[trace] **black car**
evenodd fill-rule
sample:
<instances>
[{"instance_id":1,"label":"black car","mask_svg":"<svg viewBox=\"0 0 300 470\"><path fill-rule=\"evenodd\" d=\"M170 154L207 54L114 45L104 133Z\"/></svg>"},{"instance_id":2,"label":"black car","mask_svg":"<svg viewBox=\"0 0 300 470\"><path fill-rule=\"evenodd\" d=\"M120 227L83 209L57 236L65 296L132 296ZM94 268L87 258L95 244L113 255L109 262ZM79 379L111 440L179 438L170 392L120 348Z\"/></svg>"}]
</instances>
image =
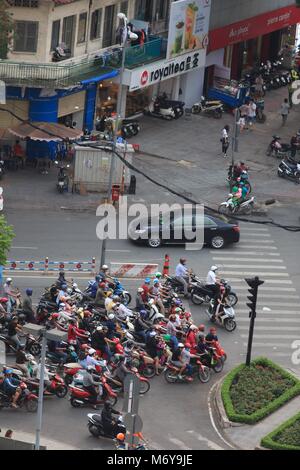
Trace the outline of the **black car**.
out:
<instances>
[{"instance_id":1,"label":"black car","mask_svg":"<svg viewBox=\"0 0 300 470\"><path fill-rule=\"evenodd\" d=\"M240 236L240 228L236 223L232 223L224 217L221 219L208 214L199 217L195 215L179 213L172 216L161 214L159 220L153 222L151 219L143 219L137 225L134 220L129 226L128 234L130 239L138 243L146 244L152 248L157 248L165 244L184 244L192 242L196 240L191 238L192 232L199 230L204 226L204 245L208 245L215 249L222 249L227 244L239 242ZM197 218L199 222L196 227Z\"/></svg>"}]
</instances>

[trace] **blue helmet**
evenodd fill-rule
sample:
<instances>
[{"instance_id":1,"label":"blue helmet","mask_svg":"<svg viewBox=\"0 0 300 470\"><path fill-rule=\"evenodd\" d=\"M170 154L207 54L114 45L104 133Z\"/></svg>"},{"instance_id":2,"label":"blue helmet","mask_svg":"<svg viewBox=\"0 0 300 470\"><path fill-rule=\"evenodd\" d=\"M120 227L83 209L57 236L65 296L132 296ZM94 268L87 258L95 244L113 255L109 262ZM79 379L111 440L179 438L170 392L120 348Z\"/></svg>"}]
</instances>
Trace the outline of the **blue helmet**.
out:
<instances>
[{"instance_id":1,"label":"blue helmet","mask_svg":"<svg viewBox=\"0 0 300 470\"><path fill-rule=\"evenodd\" d=\"M14 373L13 372L13 370L11 369L6 369L4 373L5 375L10 374Z\"/></svg>"},{"instance_id":2,"label":"blue helmet","mask_svg":"<svg viewBox=\"0 0 300 470\"><path fill-rule=\"evenodd\" d=\"M26 294L29 296L31 296L33 292L34 291L30 288L26 289Z\"/></svg>"},{"instance_id":3,"label":"blue helmet","mask_svg":"<svg viewBox=\"0 0 300 470\"><path fill-rule=\"evenodd\" d=\"M154 279L153 283L155 284L159 284L160 281L158 279Z\"/></svg>"},{"instance_id":4,"label":"blue helmet","mask_svg":"<svg viewBox=\"0 0 300 470\"><path fill-rule=\"evenodd\" d=\"M145 310L141 310L140 312L140 316L143 317L145 317L147 315L147 311Z\"/></svg>"},{"instance_id":5,"label":"blue helmet","mask_svg":"<svg viewBox=\"0 0 300 470\"><path fill-rule=\"evenodd\" d=\"M146 278L144 282L146 283L144 284L148 284L149 283L150 284L151 283L151 279L150 278Z\"/></svg>"}]
</instances>

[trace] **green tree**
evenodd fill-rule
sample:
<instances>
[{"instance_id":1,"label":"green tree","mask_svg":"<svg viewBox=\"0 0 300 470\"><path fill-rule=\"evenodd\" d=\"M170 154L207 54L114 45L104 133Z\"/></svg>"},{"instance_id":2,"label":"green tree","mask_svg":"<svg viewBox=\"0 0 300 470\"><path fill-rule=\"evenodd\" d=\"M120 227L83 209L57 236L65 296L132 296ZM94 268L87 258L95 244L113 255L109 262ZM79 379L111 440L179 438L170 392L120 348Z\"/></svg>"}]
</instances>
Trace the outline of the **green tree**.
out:
<instances>
[{"instance_id":1,"label":"green tree","mask_svg":"<svg viewBox=\"0 0 300 470\"><path fill-rule=\"evenodd\" d=\"M10 38L12 31L13 27L13 23L12 16L8 11L8 4L6 0L0 0L0 59L6 59L9 48L10 42Z\"/></svg>"},{"instance_id":2,"label":"green tree","mask_svg":"<svg viewBox=\"0 0 300 470\"><path fill-rule=\"evenodd\" d=\"M12 226L8 225L6 220L4 216L2 214L0 217L0 267L5 265L7 261L7 256L11 246L13 238L14 240L15 234Z\"/></svg>"}]
</instances>

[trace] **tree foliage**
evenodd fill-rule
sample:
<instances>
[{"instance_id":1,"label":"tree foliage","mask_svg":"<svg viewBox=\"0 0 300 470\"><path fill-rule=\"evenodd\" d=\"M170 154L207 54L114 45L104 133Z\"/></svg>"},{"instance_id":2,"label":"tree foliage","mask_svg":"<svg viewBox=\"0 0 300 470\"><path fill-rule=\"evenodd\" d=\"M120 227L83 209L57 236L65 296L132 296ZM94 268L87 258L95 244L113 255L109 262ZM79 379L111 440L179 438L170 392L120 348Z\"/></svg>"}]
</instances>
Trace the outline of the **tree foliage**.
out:
<instances>
[{"instance_id":1,"label":"tree foliage","mask_svg":"<svg viewBox=\"0 0 300 470\"><path fill-rule=\"evenodd\" d=\"M4 216L2 214L0 217L0 266L5 266L5 265L7 261L7 256L11 246L13 238L14 240L15 234L12 226L8 225L6 220Z\"/></svg>"},{"instance_id":2,"label":"tree foliage","mask_svg":"<svg viewBox=\"0 0 300 470\"><path fill-rule=\"evenodd\" d=\"M8 51L9 51L10 39L13 27L13 23L12 16L8 10L8 4L6 0L0 0L0 59L6 59Z\"/></svg>"}]
</instances>

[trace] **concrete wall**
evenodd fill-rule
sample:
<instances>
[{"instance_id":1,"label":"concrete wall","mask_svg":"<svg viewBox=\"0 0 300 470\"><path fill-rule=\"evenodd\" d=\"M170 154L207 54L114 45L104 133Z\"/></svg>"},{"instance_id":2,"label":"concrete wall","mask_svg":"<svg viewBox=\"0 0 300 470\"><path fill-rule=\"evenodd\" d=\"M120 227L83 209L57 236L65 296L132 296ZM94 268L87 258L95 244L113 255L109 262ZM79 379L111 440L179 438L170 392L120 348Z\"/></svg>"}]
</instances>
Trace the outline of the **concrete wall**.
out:
<instances>
[{"instance_id":1,"label":"concrete wall","mask_svg":"<svg viewBox=\"0 0 300 470\"><path fill-rule=\"evenodd\" d=\"M295 0L212 0L210 27L211 30L218 28L255 16L274 10L291 5L295 5Z\"/></svg>"},{"instance_id":2,"label":"concrete wall","mask_svg":"<svg viewBox=\"0 0 300 470\"><path fill-rule=\"evenodd\" d=\"M61 20L60 33L60 43L62 38L63 18L72 15L76 15L76 21L74 47L73 57L77 57L89 52L93 52L103 48L102 44L105 13L105 7L113 4L117 5L116 14L120 11L121 0L93 0L93 4L90 13L90 21L86 31L86 38L87 42L79 44L77 42L79 17L80 13L89 12L89 0L79 0L70 4L54 6L54 4L46 0L40 0L40 6L36 8L11 7L9 10L12 14L14 20L31 21L39 21L38 45L36 53L28 53L11 51L9 55L9 60L23 61L36 63L51 62L51 46L52 22L59 19ZM102 8L101 31L100 39L90 40L90 34L91 18L93 11ZM128 18L132 18L134 14L134 10L135 0L129 0L128 14ZM117 17L115 26L117 28Z\"/></svg>"}]
</instances>

